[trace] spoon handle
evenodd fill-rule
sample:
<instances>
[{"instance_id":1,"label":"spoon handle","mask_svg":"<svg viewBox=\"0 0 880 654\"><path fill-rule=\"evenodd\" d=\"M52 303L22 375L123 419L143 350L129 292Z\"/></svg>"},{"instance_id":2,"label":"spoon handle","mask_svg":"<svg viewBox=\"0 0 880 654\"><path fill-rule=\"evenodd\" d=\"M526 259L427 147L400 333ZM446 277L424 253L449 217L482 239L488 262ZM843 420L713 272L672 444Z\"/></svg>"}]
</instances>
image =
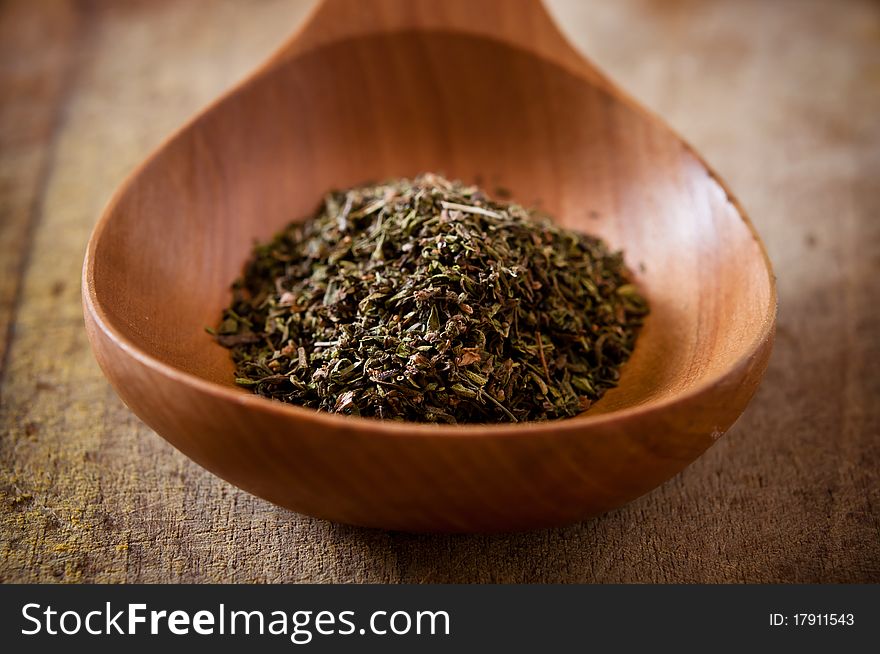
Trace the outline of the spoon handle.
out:
<instances>
[{"instance_id":1,"label":"spoon handle","mask_svg":"<svg viewBox=\"0 0 880 654\"><path fill-rule=\"evenodd\" d=\"M360 0L320 0L304 23L272 57L270 65L324 45L345 39L386 32L414 30L454 32L503 41L570 69L595 81L600 81L603 76L594 69L566 39L540 0Z\"/></svg>"}]
</instances>

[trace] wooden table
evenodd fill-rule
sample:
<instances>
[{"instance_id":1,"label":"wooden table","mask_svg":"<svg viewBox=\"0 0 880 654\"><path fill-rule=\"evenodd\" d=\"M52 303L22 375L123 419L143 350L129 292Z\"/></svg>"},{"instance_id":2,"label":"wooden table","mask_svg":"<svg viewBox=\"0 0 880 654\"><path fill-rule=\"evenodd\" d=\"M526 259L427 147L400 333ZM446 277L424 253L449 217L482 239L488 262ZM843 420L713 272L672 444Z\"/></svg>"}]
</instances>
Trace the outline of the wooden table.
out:
<instances>
[{"instance_id":1,"label":"wooden table","mask_svg":"<svg viewBox=\"0 0 880 654\"><path fill-rule=\"evenodd\" d=\"M880 582L880 57L880 4L866 0L596 1L547 0L571 39L634 95L668 119L719 171L742 200L766 243L779 280L780 307L777 343L765 381L750 407L728 435L680 476L623 509L568 528L503 536L418 536L350 528L295 515L239 491L196 466L141 424L114 395L91 356L82 324L78 284L85 243L102 206L128 171L186 118L257 64L293 29L312 3L294 0L187 2L38 2L11 0L0 11L0 457L0 581L169 582L179 581L532 582Z\"/></svg>"}]
</instances>

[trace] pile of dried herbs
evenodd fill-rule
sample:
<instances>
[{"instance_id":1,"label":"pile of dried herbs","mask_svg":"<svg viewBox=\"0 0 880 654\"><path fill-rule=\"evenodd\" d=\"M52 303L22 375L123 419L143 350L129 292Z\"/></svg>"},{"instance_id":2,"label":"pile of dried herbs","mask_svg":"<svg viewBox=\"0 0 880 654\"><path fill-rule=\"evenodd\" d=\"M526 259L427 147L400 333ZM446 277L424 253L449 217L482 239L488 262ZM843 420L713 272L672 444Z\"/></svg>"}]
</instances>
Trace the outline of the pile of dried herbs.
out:
<instances>
[{"instance_id":1,"label":"pile of dried herbs","mask_svg":"<svg viewBox=\"0 0 880 654\"><path fill-rule=\"evenodd\" d=\"M234 299L216 333L218 342L232 350L237 382L262 396L330 412L423 422L512 422L565 418L584 411L619 379L619 368L629 357L648 305L628 280L620 253L610 253L599 239L558 228L518 205L493 201L477 188L429 175L328 194L313 219L293 224L267 244L258 246L233 290Z\"/></svg>"}]
</instances>

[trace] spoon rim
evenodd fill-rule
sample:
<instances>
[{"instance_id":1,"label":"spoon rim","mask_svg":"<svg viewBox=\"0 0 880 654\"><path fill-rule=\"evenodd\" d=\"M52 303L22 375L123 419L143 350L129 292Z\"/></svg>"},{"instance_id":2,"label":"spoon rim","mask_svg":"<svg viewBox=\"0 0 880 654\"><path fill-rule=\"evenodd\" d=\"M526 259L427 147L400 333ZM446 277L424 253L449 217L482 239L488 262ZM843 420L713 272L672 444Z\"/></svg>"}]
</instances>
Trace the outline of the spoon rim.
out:
<instances>
[{"instance_id":1,"label":"spoon rim","mask_svg":"<svg viewBox=\"0 0 880 654\"><path fill-rule=\"evenodd\" d=\"M526 53L577 78L582 84L597 85L659 128L666 130L676 138L723 192L757 245L767 277L768 302L756 335L742 350L739 356L724 369L673 395L595 415L583 414L558 420L509 423L468 423L446 424L386 420L324 412L263 397L238 388L209 380L160 360L136 344L115 327L102 306L95 287L95 255L98 244L118 205L136 180L158 157L163 150L202 118L251 83L267 74L280 65L292 65L302 57L343 42L347 39L284 56L286 45L279 48L252 72L198 111L161 141L125 178L110 198L96 223L88 240L82 271L82 300L84 309L95 325L116 348L141 365L150 369L172 382L182 384L220 400L237 404L248 410L268 412L278 418L323 424L336 429L382 432L391 436L451 436L472 437L521 435L539 431L570 432L640 418L659 413L703 395L749 364L757 353L774 338L778 308L776 277L766 247L748 215L724 181L697 151L662 118L638 102L600 70L582 56L582 63L599 79L587 77L584 72L544 57L507 41L486 36L468 35L472 38L491 41ZM440 32L446 30L402 30Z\"/></svg>"}]
</instances>

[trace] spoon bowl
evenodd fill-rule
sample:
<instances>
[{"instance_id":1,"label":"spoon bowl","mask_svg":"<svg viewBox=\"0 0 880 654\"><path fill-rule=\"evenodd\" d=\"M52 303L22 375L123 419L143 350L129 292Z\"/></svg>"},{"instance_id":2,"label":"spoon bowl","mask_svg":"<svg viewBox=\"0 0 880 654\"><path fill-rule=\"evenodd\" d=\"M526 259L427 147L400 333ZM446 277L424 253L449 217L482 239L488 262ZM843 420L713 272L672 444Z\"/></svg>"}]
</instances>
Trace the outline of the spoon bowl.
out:
<instances>
[{"instance_id":1,"label":"spoon bowl","mask_svg":"<svg viewBox=\"0 0 880 654\"><path fill-rule=\"evenodd\" d=\"M501 531L565 524L614 508L649 491L691 463L729 428L754 394L769 358L777 311L774 279L764 248L744 212L705 162L662 122L632 101L568 45L538 1L326 0L298 33L239 87L215 102L169 139L123 183L97 224L84 263L83 296L86 325L96 358L122 399L145 423L201 465L247 491L305 514L358 525L413 531ZM203 327L215 325L255 240L265 240L294 219L309 215L327 190L428 171L510 192L520 204L540 206L564 226L597 235L621 250L652 310L618 386L583 415L563 421L509 425L420 425L332 415L270 401L234 386L229 352L215 343Z\"/></svg>"}]
</instances>

